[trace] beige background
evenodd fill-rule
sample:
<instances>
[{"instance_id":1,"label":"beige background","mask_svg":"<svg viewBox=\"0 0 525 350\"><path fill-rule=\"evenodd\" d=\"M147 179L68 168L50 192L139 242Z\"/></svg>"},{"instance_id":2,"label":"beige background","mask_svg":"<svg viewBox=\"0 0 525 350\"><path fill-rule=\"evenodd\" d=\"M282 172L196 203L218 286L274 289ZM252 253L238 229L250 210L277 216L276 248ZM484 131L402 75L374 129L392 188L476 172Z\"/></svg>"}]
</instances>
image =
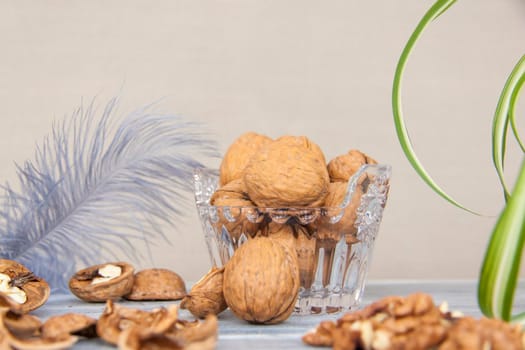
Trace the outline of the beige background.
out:
<instances>
[{"instance_id":1,"label":"beige background","mask_svg":"<svg viewBox=\"0 0 525 350\"><path fill-rule=\"evenodd\" d=\"M0 180L15 181L15 163L31 158L36 144L50 131L52 121L71 113L80 103L96 96L101 105L114 95L121 94L120 112L124 113L163 97L162 110L204 123L216 137L222 151L241 133L250 129L276 137L283 134L307 135L321 146L329 158L353 148L362 149L380 161L393 165L392 189L371 268L371 278L475 278L495 217L477 217L453 207L429 190L409 166L400 149L393 126L390 98L393 72L401 50L413 28L433 1L425 0L336 1L286 0L158 1L0 1ZM524 52L525 5L523 1L462 0L427 31L408 65L403 92L407 124L420 157L438 182L464 204L478 211L495 216L504 204L490 157L490 131L492 115L501 89L511 68ZM194 209L182 220L184 231L171 233L172 247L157 247L152 264L177 269L186 279L195 280L209 268L209 261ZM519 158L512 143L507 176L512 180ZM525 108L522 100L519 107L522 116Z\"/></svg>"}]
</instances>

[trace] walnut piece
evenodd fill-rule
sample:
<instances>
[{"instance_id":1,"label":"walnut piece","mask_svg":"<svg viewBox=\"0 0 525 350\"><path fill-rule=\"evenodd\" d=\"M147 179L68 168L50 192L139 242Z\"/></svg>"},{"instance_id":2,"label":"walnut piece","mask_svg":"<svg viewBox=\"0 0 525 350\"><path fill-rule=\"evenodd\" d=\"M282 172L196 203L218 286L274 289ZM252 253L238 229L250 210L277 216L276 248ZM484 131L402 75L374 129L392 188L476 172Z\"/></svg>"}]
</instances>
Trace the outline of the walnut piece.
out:
<instances>
[{"instance_id":1,"label":"walnut piece","mask_svg":"<svg viewBox=\"0 0 525 350\"><path fill-rule=\"evenodd\" d=\"M313 330L305 334L302 339L307 344L314 346L330 346L336 349L402 350L427 350L431 349L444 350L523 350L523 344L524 334L519 325L512 325L501 320L482 318L478 320L449 311L447 305L435 306L431 296L423 293L415 293L404 298L395 296L383 298L357 311L345 314L335 322L329 321L323 321Z\"/></svg>"}]
</instances>

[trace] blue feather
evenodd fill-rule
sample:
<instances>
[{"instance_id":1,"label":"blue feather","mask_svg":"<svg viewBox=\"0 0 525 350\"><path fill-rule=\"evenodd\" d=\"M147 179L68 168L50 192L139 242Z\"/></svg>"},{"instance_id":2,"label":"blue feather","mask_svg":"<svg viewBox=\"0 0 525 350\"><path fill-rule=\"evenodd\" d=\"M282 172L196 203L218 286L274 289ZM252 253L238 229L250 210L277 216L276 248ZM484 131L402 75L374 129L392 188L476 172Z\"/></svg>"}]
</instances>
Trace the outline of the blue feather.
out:
<instances>
[{"instance_id":1,"label":"blue feather","mask_svg":"<svg viewBox=\"0 0 525 350\"><path fill-rule=\"evenodd\" d=\"M178 116L155 113L150 105L128 115L118 123L114 116L117 102L116 97L107 104L98 118L94 101L86 109L82 106L60 123L53 123L52 131L36 149L34 160L16 166L20 189L16 191L8 184L3 185L4 193L0 207L0 257L18 261L49 282L53 290L65 292L70 277L81 267L110 261L122 254L135 263L146 258L136 251L148 251L148 247L157 240L168 240L161 228L163 222L171 224L188 208L185 198L192 189L191 181L193 169L202 165L197 157L217 157L216 145L198 124L189 122ZM137 245L147 248L137 250Z\"/></svg>"}]
</instances>

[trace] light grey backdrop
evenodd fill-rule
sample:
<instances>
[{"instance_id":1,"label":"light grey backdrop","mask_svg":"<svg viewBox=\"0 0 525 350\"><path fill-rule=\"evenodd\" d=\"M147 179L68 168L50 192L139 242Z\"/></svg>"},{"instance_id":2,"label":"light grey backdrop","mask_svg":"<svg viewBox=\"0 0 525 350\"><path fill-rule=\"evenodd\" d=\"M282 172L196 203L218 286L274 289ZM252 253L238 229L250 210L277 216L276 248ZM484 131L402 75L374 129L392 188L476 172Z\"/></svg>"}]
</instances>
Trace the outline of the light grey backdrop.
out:
<instances>
[{"instance_id":1,"label":"light grey backdrop","mask_svg":"<svg viewBox=\"0 0 525 350\"><path fill-rule=\"evenodd\" d=\"M275 137L285 134L307 135L324 149L328 159L356 147L393 166L392 189L371 268L371 278L476 278L487 239L503 201L490 157L490 122L501 89L511 68L525 51L525 2L518 0L465 0L459 1L425 33L408 65L403 91L407 125L420 157L439 183L465 205L490 216L479 217L454 208L429 190L409 166L395 137L390 98L394 68L402 48L416 24L433 2L428 0L336 1L287 0L157 1L0 1L0 180L14 181L15 163L31 158L37 142L50 131L52 121L71 113L81 102L96 96L101 104L120 93L122 114L164 97L161 110L185 115L188 119L205 123L223 151L235 137L249 129ZM172 268L189 280L196 280L209 268L209 261L194 208L180 223L184 230L170 233L172 246L157 247L152 265ZM509 181L513 179L520 157L512 144L507 168ZM522 100L519 106L522 116L525 108Z\"/></svg>"}]
</instances>

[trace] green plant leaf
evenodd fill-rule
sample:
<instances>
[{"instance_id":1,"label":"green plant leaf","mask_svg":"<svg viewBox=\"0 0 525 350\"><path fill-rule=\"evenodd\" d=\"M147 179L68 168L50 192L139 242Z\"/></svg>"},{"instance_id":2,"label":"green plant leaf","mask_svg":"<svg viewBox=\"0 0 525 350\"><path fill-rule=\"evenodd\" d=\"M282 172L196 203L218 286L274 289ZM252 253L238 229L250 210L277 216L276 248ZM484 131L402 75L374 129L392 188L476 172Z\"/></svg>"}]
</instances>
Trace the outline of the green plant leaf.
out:
<instances>
[{"instance_id":1,"label":"green plant leaf","mask_svg":"<svg viewBox=\"0 0 525 350\"><path fill-rule=\"evenodd\" d=\"M493 162L497 172L499 179L504 191L505 199L508 200L509 196L508 187L504 178L504 165L508 127L510 122L515 136L518 142L523 149L521 141L519 137L515 123L514 111L517 98L520 90L524 83L525 69L525 54L518 62L509 76L500 96L493 121L492 132L492 154Z\"/></svg>"},{"instance_id":2,"label":"green plant leaf","mask_svg":"<svg viewBox=\"0 0 525 350\"><path fill-rule=\"evenodd\" d=\"M518 277L525 238L525 160L521 168L514 190L497 222L491 236L482 266L478 286L478 302L481 310L486 316L500 318L507 321L512 320L512 305ZM516 315L515 321L525 321L525 314Z\"/></svg>"},{"instance_id":3,"label":"green plant leaf","mask_svg":"<svg viewBox=\"0 0 525 350\"><path fill-rule=\"evenodd\" d=\"M408 58L420 36L430 23L442 14L456 2L456 0L437 0L434 4L425 14L410 37L402 52L397 65L394 77L392 96L392 102L394 121L398 138L403 151L408 160L414 169L425 182L438 194L443 198L454 205L469 212L476 214L477 213L467 208L459 203L445 192L432 178L426 170L418 158L411 143L407 128L405 124L402 107L401 91L403 74L407 63Z\"/></svg>"},{"instance_id":4,"label":"green plant leaf","mask_svg":"<svg viewBox=\"0 0 525 350\"><path fill-rule=\"evenodd\" d=\"M522 152L525 152L525 146L520 137L517 127L515 119L515 110L516 102L523 86L525 83L525 74L519 80L517 85L511 97L510 103L509 116L513 133L520 147Z\"/></svg>"}]
</instances>

